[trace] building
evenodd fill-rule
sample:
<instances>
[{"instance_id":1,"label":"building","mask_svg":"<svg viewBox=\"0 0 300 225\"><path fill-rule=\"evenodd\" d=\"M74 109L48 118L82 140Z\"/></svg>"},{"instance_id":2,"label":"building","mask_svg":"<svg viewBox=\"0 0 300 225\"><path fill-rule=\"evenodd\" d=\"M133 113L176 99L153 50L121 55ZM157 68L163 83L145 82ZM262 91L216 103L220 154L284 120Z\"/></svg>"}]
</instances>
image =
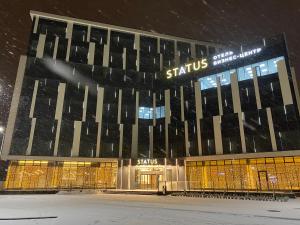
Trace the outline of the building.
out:
<instances>
[{"instance_id":1,"label":"building","mask_svg":"<svg viewBox=\"0 0 300 225\"><path fill-rule=\"evenodd\" d=\"M223 45L153 33L66 17L31 11L32 29L27 55L20 59L1 159L8 165L5 181L3 185L5 189L97 188L142 189L156 190L165 184L169 190L247 190L260 191L277 190L296 191L300 189L300 153L299 94L295 74L290 64L284 36L280 35L242 46L238 49L228 49Z\"/></svg>"}]
</instances>

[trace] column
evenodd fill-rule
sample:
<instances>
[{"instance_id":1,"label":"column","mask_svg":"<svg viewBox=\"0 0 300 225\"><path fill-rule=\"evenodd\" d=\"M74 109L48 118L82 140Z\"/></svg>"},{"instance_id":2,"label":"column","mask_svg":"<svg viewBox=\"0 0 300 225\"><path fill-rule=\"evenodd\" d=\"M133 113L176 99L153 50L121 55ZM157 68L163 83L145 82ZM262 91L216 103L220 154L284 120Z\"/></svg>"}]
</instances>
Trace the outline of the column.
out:
<instances>
[{"instance_id":1,"label":"column","mask_svg":"<svg viewBox=\"0 0 300 225\"><path fill-rule=\"evenodd\" d=\"M129 159L128 172L128 190L131 190L131 159Z\"/></svg>"},{"instance_id":2,"label":"column","mask_svg":"<svg viewBox=\"0 0 300 225\"><path fill-rule=\"evenodd\" d=\"M46 39L46 35L44 34L39 34L39 39L38 41L36 54L36 58L43 58L44 50L45 43Z\"/></svg>"},{"instance_id":3,"label":"column","mask_svg":"<svg viewBox=\"0 0 300 225\"><path fill-rule=\"evenodd\" d=\"M80 142L81 134L82 121L74 121L74 127L73 142L71 152L71 156L74 157L78 157L79 155Z\"/></svg>"},{"instance_id":4,"label":"column","mask_svg":"<svg viewBox=\"0 0 300 225\"><path fill-rule=\"evenodd\" d=\"M232 74L231 75L231 85L232 97L233 103L234 113L238 113L241 112L241 107L240 98L238 82L237 75L238 74L234 73Z\"/></svg>"},{"instance_id":5,"label":"column","mask_svg":"<svg viewBox=\"0 0 300 225\"><path fill-rule=\"evenodd\" d=\"M72 36L73 28L73 24L72 22L68 22L66 32L66 39L68 39L68 43L66 56L66 60L67 62L69 61L71 46Z\"/></svg>"},{"instance_id":6,"label":"column","mask_svg":"<svg viewBox=\"0 0 300 225\"><path fill-rule=\"evenodd\" d=\"M21 56L19 62L16 79L14 87L14 91L12 97L11 106L9 110L9 115L7 123L6 131L5 133L3 146L2 153L2 159L6 159L5 158L9 153L11 145L11 142L13 134L15 123L16 118L18 110L19 103L22 87L25 70L26 66L27 56Z\"/></svg>"},{"instance_id":7,"label":"column","mask_svg":"<svg viewBox=\"0 0 300 225\"><path fill-rule=\"evenodd\" d=\"M88 100L88 96L89 86L87 85L85 85L85 91L83 104L83 108L82 121L84 121L85 123L86 119L87 106Z\"/></svg>"},{"instance_id":8,"label":"column","mask_svg":"<svg viewBox=\"0 0 300 225\"><path fill-rule=\"evenodd\" d=\"M219 154L223 154L222 136L221 129L221 116L213 116L214 135L215 143L216 154L219 155Z\"/></svg>"},{"instance_id":9,"label":"column","mask_svg":"<svg viewBox=\"0 0 300 225\"><path fill-rule=\"evenodd\" d=\"M157 40L157 53L160 53L160 38L159 37L155 40Z\"/></svg>"},{"instance_id":10,"label":"column","mask_svg":"<svg viewBox=\"0 0 300 225\"><path fill-rule=\"evenodd\" d=\"M216 78L217 88L217 93L218 101L219 115L223 115L222 99L221 88L221 86L220 77L218 77Z\"/></svg>"},{"instance_id":11,"label":"column","mask_svg":"<svg viewBox=\"0 0 300 225\"><path fill-rule=\"evenodd\" d=\"M189 150L190 144L188 138L188 122L186 121L184 121L184 129L185 141L185 145L186 157L189 157L190 155Z\"/></svg>"},{"instance_id":12,"label":"column","mask_svg":"<svg viewBox=\"0 0 300 225\"><path fill-rule=\"evenodd\" d=\"M58 120L62 118L63 106L65 94L66 84L64 83L60 83L58 86L58 92L56 105L55 118L57 120Z\"/></svg>"},{"instance_id":13,"label":"column","mask_svg":"<svg viewBox=\"0 0 300 225\"><path fill-rule=\"evenodd\" d=\"M34 114L34 112L36 100L37 93L38 89L39 81L37 80L35 80L35 82L32 98L30 111L29 118L33 118Z\"/></svg>"},{"instance_id":14,"label":"column","mask_svg":"<svg viewBox=\"0 0 300 225\"><path fill-rule=\"evenodd\" d=\"M295 96L297 104L297 106L299 114L300 116L300 102L299 87L297 80L296 73L295 74L295 70L292 66L291 71L292 77L294 89Z\"/></svg>"},{"instance_id":15,"label":"column","mask_svg":"<svg viewBox=\"0 0 300 225\"><path fill-rule=\"evenodd\" d=\"M283 100L283 104L286 105L293 104L292 94L291 93L291 89L289 81L289 79L285 62L285 60L279 60L277 63L278 74L280 85Z\"/></svg>"},{"instance_id":16,"label":"column","mask_svg":"<svg viewBox=\"0 0 300 225\"><path fill-rule=\"evenodd\" d=\"M181 121L183 122L185 120L184 109L184 99L183 86L180 86L180 99L181 105L180 103L181 107Z\"/></svg>"},{"instance_id":17,"label":"column","mask_svg":"<svg viewBox=\"0 0 300 225\"><path fill-rule=\"evenodd\" d=\"M126 48L123 48L122 61L123 59L123 70L126 70L126 59L127 61L126 55L126 51L127 53Z\"/></svg>"},{"instance_id":18,"label":"column","mask_svg":"<svg viewBox=\"0 0 300 225\"><path fill-rule=\"evenodd\" d=\"M121 114L122 100L122 89L119 89L118 94L118 106L117 119L117 123L120 124L121 124Z\"/></svg>"},{"instance_id":19,"label":"column","mask_svg":"<svg viewBox=\"0 0 300 225\"><path fill-rule=\"evenodd\" d=\"M271 140L272 148L273 151L277 151L277 147L276 138L275 134L273 121L272 117L272 113L270 108L266 108L268 122L270 135Z\"/></svg>"},{"instance_id":20,"label":"column","mask_svg":"<svg viewBox=\"0 0 300 225\"><path fill-rule=\"evenodd\" d=\"M58 86L58 92L56 105L55 118L58 121L57 126L55 140L54 147L54 151L53 155L56 156L57 156L58 150L59 141L61 126L62 117L64 100L65 94L66 84L64 83L60 83Z\"/></svg>"},{"instance_id":21,"label":"column","mask_svg":"<svg viewBox=\"0 0 300 225\"><path fill-rule=\"evenodd\" d=\"M90 42L91 28L90 24L89 26L88 24L87 36L87 40L85 41Z\"/></svg>"},{"instance_id":22,"label":"column","mask_svg":"<svg viewBox=\"0 0 300 225\"><path fill-rule=\"evenodd\" d=\"M258 109L262 109L260 95L258 82L257 73L255 68L252 68L253 78L254 87L256 100L257 108Z\"/></svg>"},{"instance_id":23,"label":"column","mask_svg":"<svg viewBox=\"0 0 300 225\"><path fill-rule=\"evenodd\" d=\"M96 113L96 123L98 123L97 139L96 150L96 157L100 157L100 153L101 139L101 132L102 120L103 106L104 92L104 88L102 87L97 87L97 96Z\"/></svg>"},{"instance_id":24,"label":"column","mask_svg":"<svg viewBox=\"0 0 300 225\"><path fill-rule=\"evenodd\" d=\"M135 120L135 124L132 125L132 145L131 154L131 158L137 158L138 154L138 123L139 107L139 91L136 91L136 111Z\"/></svg>"},{"instance_id":25,"label":"column","mask_svg":"<svg viewBox=\"0 0 300 225\"><path fill-rule=\"evenodd\" d=\"M124 126L125 125L121 124L121 113L122 97L122 89L119 89L118 94L118 106L117 123L118 123L120 127L119 128L120 133L119 148L119 158L122 158L123 141L123 132Z\"/></svg>"},{"instance_id":26,"label":"column","mask_svg":"<svg viewBox=\"0 0 300 225\"><path fill-rule=\"evenodd\" d=\"M191 43L191 57L194 59L196 59L196 44L195 43Z\"/></svg>"},{"instance_id":27,"label":"column","mask_svg":"<svg viewBox=\"0 0 300 225\"><path fill-rule=\"evenodd\" d=\"M95 44L94 42L90 42L89 44L88 57L88 65L93 65L94 63L95 48Z\"/></svg>"},{"instance_id":28,"label":"column","mask_svg":"<svg viewBox=\"0 0 300 225\"><path fill-rule=\"evenodd\" d=\"M120 126L119 129L120 133L119 146L119 158L122 158L122 154L123 144L123 129L124 125L122 124L118 125ZM122 181L122 178L121 179Z\"/></svg>"},{"instance_id":29,"label":"column","mask_svg":"<svg viewBox=\"0 0 300 225\"><path fill-rule=\"evenodd\" d=\"M149 126L149 158L153 158L153 126Z\"/></svg>"},{"instance_id":30,"label":"column","mask_svg":"<svg viewBox=\"0 0 300 225\"><path fill-rule=\"evenodd\" d=\"M171 120L170 115L171 117L170 102L170 90L166 90L164 91L165 97L165 145L166 157L170 156L169 155L169 149L168 132L168 124L170 124Z\"/></svg>"},{"instance_id":31,"label":"column","mask_svg":"<svg viewBox=\"0 0 300 225\"><path fill-rule=\"evenodd\" d=\"M38 26L39 22L39 16L35 16L35 20L33 29L33 33L37 33Z\"/></svg>"},{"instance_id":32,"label":"column","mask_svg":"<svg viewBox=\"0 0 300 225\"><path fill-rule=\"evenodd\" d=\"M134 48L137 52L136 63L136 70L139 71L140 67L140 36L139 34L135 34L134 44Z\"/></svg>"},{"instance_id":33,"label":"column","mask_svg":"<svg viewBox=\"0 0 300 225\"><path fill-rule=\"evenodd\" d=\"M243 114L241 110L241 105L240 98L238 80L237 75L238 74L235 73L231 74L231 87L233 103L234 113L237 113L238 115L240 135L242 151L244 153L246 153L246 147L244 129L243 124L244 118Z\"/></svg>"},{"instance_id":34,"label":"column","mask_svg":"<svg viewBox=\"0 0 300 225\"><path fill-rule=\"evenodd\" d=\"M240 112L242 113L238 113L239 126L240 132L240 136L241 142L242 152L245 153L246 153L246 144L245 140L244 125L244 112Z\"/></svg>"},{"instance_id":35,"label":"column","mask_svg":"<svg viewBox=\"0 0 300 225\"><path fill-rule=\"evenodd\" d=\"M54 50L53 53L53 59L55 60L57 56L58 46L59 38L57 35L55 38Z\"/></svg>"},{"instance_id":36,"label":"column","mask_svg":"<svg viewBox=\"0 0 300 225\"><path fill-rule=\"evenodd\" d=\"M195 97L196 113L197 137L198 147L198 151L200 157L202 154L202 149L201 136L200 119L203 118L202 105L202 101L200 84L199 81L197 81L194 86L195 92Z\"/></svg>"},{"instance_id":37,"label":"column","mask_svg":"<svg viewBox=\"0 0 300 225\"><path fill-rule=\"evenodd\" d=\"M31 155L31 153L33 141L34 134L36 122L36 118L32 118L31 124L31 128L30 133L28 144L26 151L26 155Z\"/></svg>"}]
</instances>

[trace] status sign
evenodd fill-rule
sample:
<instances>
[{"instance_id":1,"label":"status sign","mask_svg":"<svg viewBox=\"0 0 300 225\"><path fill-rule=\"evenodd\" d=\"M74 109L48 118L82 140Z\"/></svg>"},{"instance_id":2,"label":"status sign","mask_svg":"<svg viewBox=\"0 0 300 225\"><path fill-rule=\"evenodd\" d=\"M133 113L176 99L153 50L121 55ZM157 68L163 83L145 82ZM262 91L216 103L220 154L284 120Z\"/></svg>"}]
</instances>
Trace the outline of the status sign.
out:
<instances>
[{"instance_id":1,"label":"status sign","mask_svg":"<svg viewBox=\"0 0 300 225\"><path fill-rule=\"evenodd\" d=\"M196 61L192 63L188 63L183 66L182 66L167 70L166 72L167 76L167 79L169 79L173 77L180 76L187 73L198 71L204 69L208 67L208 64L207 59L202 59L197 61Z\"/></svg>"}]
</instances>

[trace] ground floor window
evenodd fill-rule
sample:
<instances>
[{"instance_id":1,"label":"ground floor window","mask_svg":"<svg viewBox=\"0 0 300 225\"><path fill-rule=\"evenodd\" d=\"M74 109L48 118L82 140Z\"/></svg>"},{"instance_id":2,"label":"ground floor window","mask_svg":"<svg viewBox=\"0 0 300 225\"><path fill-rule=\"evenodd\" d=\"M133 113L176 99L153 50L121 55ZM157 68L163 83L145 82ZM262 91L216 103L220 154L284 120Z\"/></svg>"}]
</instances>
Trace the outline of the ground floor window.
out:
<instances>
[{"instance_id":1,"label":"ground floor window","mask_svg":"<svg viewBox=\"0 0 300 225\"><path fill-rule=\"evenodd\" d=\"M229 190L246 190L261 191L284 190L300 190L300 157L279 157L275 158L268 158L246 159L228 160L206 161L192 161L186 162L187 185L187 189L194 189Z\"/></svg>"},{"instance_id":2,"label":"ground floor window","mask_svg":"<svg viewBox=\"0 0 300 225\"><path fill-rule=\"evenodd\" d=\"M9 166L5 183L5 188L8 189L58 189L93 188L116 188L117 170L117 162L102 162L98 163L84 162L59 162L37 161L11 161Z\"/></svg>"}]
</instances>

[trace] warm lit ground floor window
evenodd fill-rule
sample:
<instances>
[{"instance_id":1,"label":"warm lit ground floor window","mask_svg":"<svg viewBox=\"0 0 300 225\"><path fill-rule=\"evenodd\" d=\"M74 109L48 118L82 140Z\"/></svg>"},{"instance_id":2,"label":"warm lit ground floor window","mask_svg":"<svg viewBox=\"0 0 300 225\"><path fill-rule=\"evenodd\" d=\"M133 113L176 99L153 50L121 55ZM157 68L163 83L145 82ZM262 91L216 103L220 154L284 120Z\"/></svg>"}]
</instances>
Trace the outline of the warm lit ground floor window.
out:
<instances>
[{"instance_id":1,"label":"warm lit ground floor window","mask_svg":"<svg viewBox=\"0 0 300 225\"><path fill-rule=\"evenodd\" d=\"M187 189L200 189L223 190L245 190L264 191L281 190L285 191L290 190L300 190L300 157L278 157L274 158L241 159L233 160L200 161L190 161L186 163Z\"/></svg>"},{"instance_id":2,"label":"warm lit ground floor window","mask_svg":"<svg viewBox=\"0 0 300 225\"><path fill-rule=\"evenodd\" d=\"M98 163L84 162L59 162L37 161L12 161L9 166L6 179L5 186L6 189L51 189L55 188L59 189L72 188L116 188L117 166L117 162L102 162Z\"/></svg>"},{"instance_id":3,"label":"warm lit ground floor window","mask_svg":"<svg viewBox=\"0 0 300 225\"><path fill-rule=\"evenodd\" d=\"M300 156L296 157L285 157L242 159L228 160L207 160L205 161L189 159L174 163L163 162L156 165L139 165L118 163L118 160L106 162L62 162L40 161L11 161L9 165L4 188L9 189L77 189L109 189L113 188L120 189L137 189L160 190L162 186L166 186L169 191L198 190L250 191L300 191Z\"/></svg>"}]
</instances>

